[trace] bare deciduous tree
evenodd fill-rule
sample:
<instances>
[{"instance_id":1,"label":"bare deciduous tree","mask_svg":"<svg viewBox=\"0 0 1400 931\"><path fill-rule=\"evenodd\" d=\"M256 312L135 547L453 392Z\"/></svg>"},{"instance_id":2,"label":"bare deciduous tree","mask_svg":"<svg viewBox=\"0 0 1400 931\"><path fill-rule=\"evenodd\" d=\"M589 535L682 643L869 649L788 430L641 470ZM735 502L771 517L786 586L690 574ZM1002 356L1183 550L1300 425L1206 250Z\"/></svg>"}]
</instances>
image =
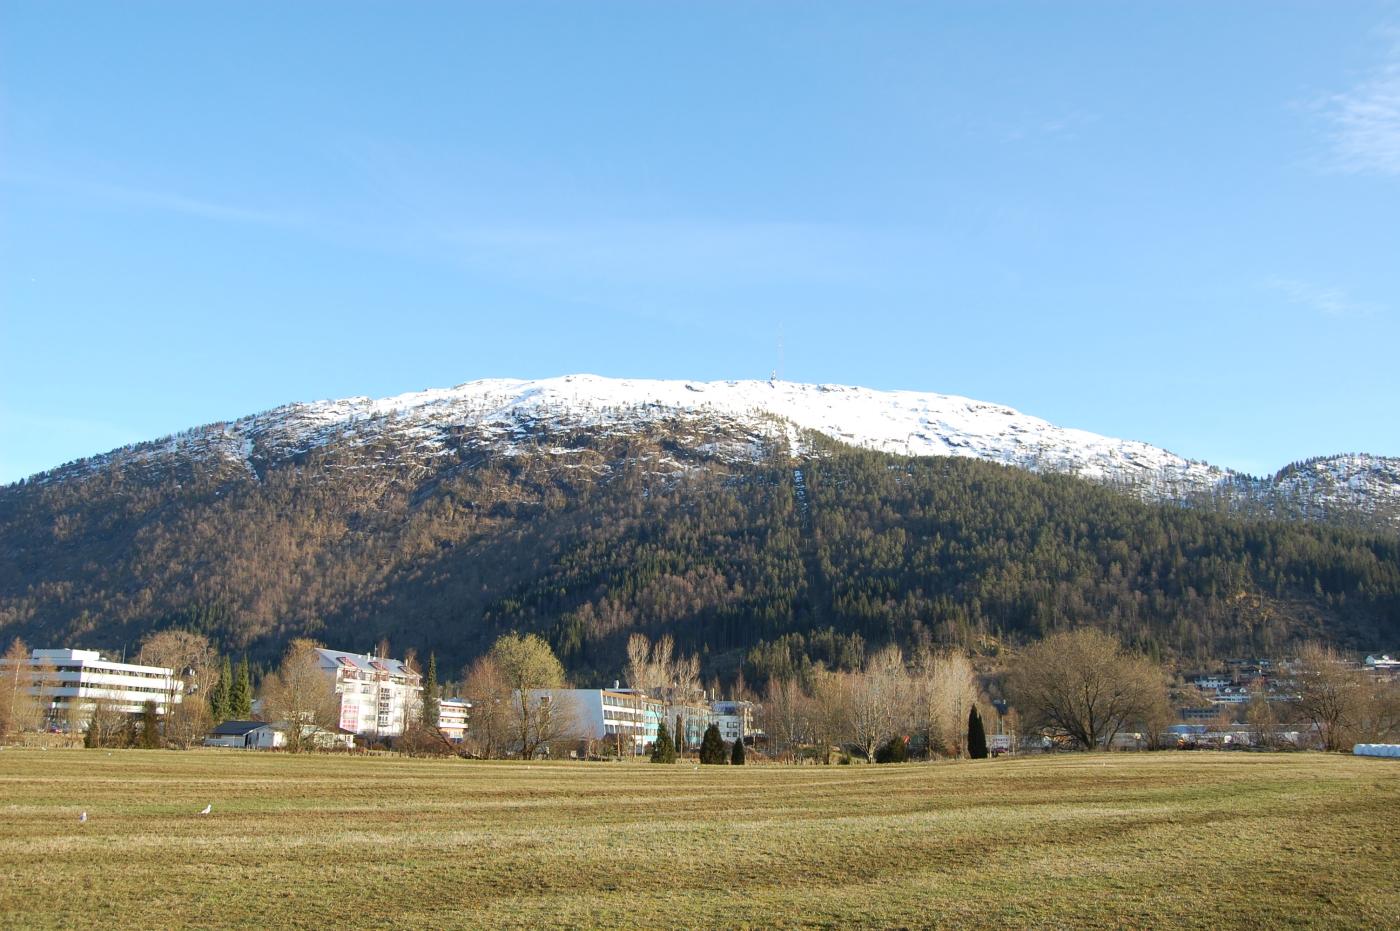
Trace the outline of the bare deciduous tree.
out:
<instances>
[{"instance_id":1,"label":"bare deciduous tree","mask_svg":"<svg viewBox=\"0 0 1400 931\"><path fill-rule=\"evenodd\" d=\"M675 701L690 700L699 690L699 660L698 656L683 657L675 655L674 640L669 634L662 636L654 646L644 634L632 633L627 642L627 677L629 686L654 697L661 697Z\"/></svg>"},{"instance_id":2,"label":"bare deciduous tree","mask_svg":"<svg viewBox=\"0 0 1400 931\"><path fill-rule=\"evenodd\" d=\"M1343 657L1330 647L1314 643L1301 647L1291 669L1298 696L1297 709L1302 716L1313 725L1324 750L1331 751L1348 749L1362 733L1362 726L1372 695L1362 672L1349 666Z\"/></svg>"},{"instance_id":3,"label":"bare deciduous tree","mask_svg":"<svg viewBox=\"0 0 1400 931\"><path fill-rule=\"evenodd\" d=\"M762 722L770 747L775 754L792 761L808 738L810 727L811 701L796 680L774 678L769 680L762 705Z\"/></svg>"},{"instance_id":4,"label":"bare deciduous tree","mask_svg":"<svg viewBox=\"0 0 1400 931\"><path fill-rule=\"evenodd\" d=\"M100 696L93 701L88 716L86 736L86 744L90 747L110 747L119 745L124 738L130 716L121 711L111 699Z\"/></svg>"},{"instance_id":5,"label":"bare deciduous tree","mask_svg":"<svg viewBox=\"0 0 1400 931\"><path fill-rule=\"evenodd\" d=\"M480 658L463 672L463 692L471 705L466 741L473 753L483 758L493 759L504 755L509 744L513 728L510 720L513 697L511 688L494 660L489 655Z\"/></svg>"},{"instance_id":6,"label":"bare deciduous tree","mask_svg":"<svg viewBox=\"0 0 1400 931\"><path fill-rule=\"evenodd\" d=\"M923 735L928 751L957 756L963 752L966 733L965 728L970 709L976 703L979 693L978 681L970 659L961 650L935 651L924 649L916 656L910 693L912 702L911 725Z\"/></svg>"},{"instance_id":7,"label":"bare deciduous tree","mask_svg":"<svg viewBox=\"0 0 1400 931\"><path fill-rule=\"evenodd\" d=\"M1246 710L1246 722L1249 728L1251 742L1254 746L1272 749L1278 746L1278 716L1263 690L1259 688L1251 697Z\"/></svg>"},{"instance_id":8,"label":"bare deciduous tree","mask_svg":"<svg viewBox=\"0 0 1400 931\"><path fill-rule=\"evenodd\" d=\"M165 686L162 698L162 731L167 741L174 746L189 746L193 739L208 729L210 716L206 700L219 675L218 656L207 637L179 629L168 629L150 634L143 640L137 660L141 664L172 669L172 675Z\"/></svg>"},{"instance_id":9,"label":"bare deciduous tree","mask_svg":"<svg viewBox=\"0 0 1400 931\"><path fill-rule=\"evenodd\" d=\"M31 693L34 682L34 673L28 648L20 639L15 638L0 661L0 736L36 728L41 720L42 704L38 697Z\"/></svg>"},{"instance_id":10,"label":"bare deciduous tree","mask_svg":"<svg viewBox=\"0 0 1400 931\"><path fill-rule=\"evenodd\" d=\"M849 708L851 689L851 676L819 668L810 676L811 708L809 723L812 740L817 745L819 759L823 764L830 763L830 752L832 745L840 742L849 729Z\"/></svg>"},{"instance_id":11,"label":"bare deciduous tree","mask_svg":"<svg viewBox=\"0 0 1400 931\"><path fill-rule=\"evenodd\" d=\"M311 726L333 729L339 724L340 698L335 689L334 678L321 669L317 643L308 639L296 639L290 644L279 669L262 682L263 715L266 720L274 722L285 721L288 725L286 744L288 750L296 752L307 746L305 730Z\"/></svg>"},{"instance_id":12,"label":"bare deciduous tree","mask_svg":"<svg viewBox=\"0 0 1400 931\"><path fill-rule=\"evenodd\" d=\"M850 740L870 762L874 761L876 749L898 733L907 720L907 706L909 682L902 655L898 647L890 645L870 656L861 672L848 674L850 680L848 721Z\"/></svg>"},{"instance_id":13,"label":"bare deciduous tree","mask_svg":"<svg viewBox=\"0 0 1400 931\"><path fill-rule=\"evenodd\" d=\"M1016 661L1007 685L1017 705L1032 723L1052 733L1067 736L1084 749L1106 748L1129 723L1141 720L1166 689L1161 670L1141 656L1125 653L1116 638L1092 628L1056 633L1026 649Z\"/></svg>"}]
</instances>

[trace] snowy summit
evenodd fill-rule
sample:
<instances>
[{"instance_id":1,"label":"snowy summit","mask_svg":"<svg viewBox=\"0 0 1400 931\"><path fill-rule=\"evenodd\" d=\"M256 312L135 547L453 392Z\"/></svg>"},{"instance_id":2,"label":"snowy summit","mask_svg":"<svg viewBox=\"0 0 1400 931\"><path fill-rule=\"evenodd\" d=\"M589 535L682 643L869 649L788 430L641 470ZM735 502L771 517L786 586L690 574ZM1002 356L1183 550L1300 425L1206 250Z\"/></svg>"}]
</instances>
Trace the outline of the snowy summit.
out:
<instances>
[{"instance_id":1,"label":"snowy summit","mask_svg":"<svg viewBox=\"0 0 1400 931\"><path fill-rule=\"evenodd\" d=\"M779 441L801 454L809 430L848 444L899 455L972 457L1041 472L1061 473L1128 488L1148 499L1192 500L1206 496L1259 503L1266 496L1304 505L1295 515L1320 516L1336 506L1386 516L1400 504L1400 460L1362 455L1330 457L1288 466L1270 479L1254 479L1140 442L1062 427L998 404L945 394L757 380L712 382L610 378L581 374L535 380L487 379L378 399L362 397L291 404L229 423L212 425L128 450L136 459L157 460L173 455L218 455L253 465L253 459L277 460L331 443L355 445L391 439L399 455L427 459L450 452L449 433L465 430L508 455L520 452L522 441L556 430L594 429L617 433L665 419L717 422L748 441L709 451L724 456L751 455ZM49 478L61 478L68 470L56 470Z\"/></svg>"}]
</instances>

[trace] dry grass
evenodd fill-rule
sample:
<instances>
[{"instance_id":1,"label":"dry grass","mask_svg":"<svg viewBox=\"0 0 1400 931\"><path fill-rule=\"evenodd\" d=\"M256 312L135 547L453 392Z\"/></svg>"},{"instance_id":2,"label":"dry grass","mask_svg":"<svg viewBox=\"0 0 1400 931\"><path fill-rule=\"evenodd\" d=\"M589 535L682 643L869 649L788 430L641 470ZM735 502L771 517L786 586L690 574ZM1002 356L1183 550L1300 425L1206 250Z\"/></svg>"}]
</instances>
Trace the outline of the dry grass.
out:
<instances>
[{"instance_id":1,"label":"dry grass","mask_svg":"<svg viewBox=\"0 0 1400 931\"><path fill-rule=\"evenodd\" d=\"M1320 755L1162 754L1080 756L907 766L810 768L488 763L271 755L238 752L42 751L0 751L0 923L3 927L618 927L1072 926L1077 927L1400 927L1400 763Z\"/></svg>"}]
</instances>

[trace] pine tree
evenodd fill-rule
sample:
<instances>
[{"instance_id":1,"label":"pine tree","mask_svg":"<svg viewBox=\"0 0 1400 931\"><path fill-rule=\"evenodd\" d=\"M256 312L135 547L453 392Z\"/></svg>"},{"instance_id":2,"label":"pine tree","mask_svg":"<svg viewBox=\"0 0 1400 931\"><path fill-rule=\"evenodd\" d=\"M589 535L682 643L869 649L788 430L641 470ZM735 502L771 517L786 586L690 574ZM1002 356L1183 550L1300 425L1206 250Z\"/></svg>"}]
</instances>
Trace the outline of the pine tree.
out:
<instances>
[{"instance_id":1,"label":"pine tree","mask_svg":"<svg viewBox=\"0 0 1400 931\"><path fill-rule=\"evenodd\" d=\"M222 663L222 669L218 680L210 691L208 700L211 716L216 724L229 718L231 691L233 680L231 663L229 657L225 656Z\"/></svg>"},{"instance_id":2,"label":"pine tree","mask_svg":"<svg viewBox=\"0 0 1400 931\"><path fill-rule=\"evenodd\" d=\"M745 745L743 739L735 740L732 750L730 761L731 765L745 765Z\"/></svg>"},{"instance_id":3,"label":"pine tree","mask_svg":"<svg viewBox=\"0 0 1400 931\"><path fill-rule=\"evenodd\" d=\"M975 759L983 759L988 757L988 748L983 721L977 708L974 704L969 712L967 745L969 757Z\"/></svg>"},{"instance_id":4,"label":"pine tree","mask_svg":"<svg viewBox=\"0 0 1400 931\"><path fill-rule=\"evenodd\" d=\"M227 710L231 719L246 720L251 717L252 694L248 662L245 654L240 664L237 675L231 686L227 703Z\"/></svg>"},{"instance_id":5,"label":"pine tree","mask_svg":"<svg viewBox=\"0 0 1400 931\"><path fill-rule=\"evenodd\" d=\"M676 755L675 746L671 738L665 721L663 720L659 725L657 736L654 742L650 760L654 763L676 763Z\"/></svg>"},{"instance_id":6,"label":"pine tree","mask_svg":"<svg viewBox=\"0 0 1400 931\"><path fill-rule=\"evenodd\" d=\"M724 742L717 724L711 724L704 733L699 753L700 764L724 764L726 755Z\"/></svg>"},{"instance_id":7,"label":"pine tree","mask_svg":"<svg viewBox=\"0 0 1400 931\"><path fill-rule=\"evenodd\" d=\"M439 726L440 714L440 697L436 666L435 654L430 653L430 657L425 682L424 680L422 702L423 706L422 715L423 726L435 731Z\"/></svg>"}]
</instances>

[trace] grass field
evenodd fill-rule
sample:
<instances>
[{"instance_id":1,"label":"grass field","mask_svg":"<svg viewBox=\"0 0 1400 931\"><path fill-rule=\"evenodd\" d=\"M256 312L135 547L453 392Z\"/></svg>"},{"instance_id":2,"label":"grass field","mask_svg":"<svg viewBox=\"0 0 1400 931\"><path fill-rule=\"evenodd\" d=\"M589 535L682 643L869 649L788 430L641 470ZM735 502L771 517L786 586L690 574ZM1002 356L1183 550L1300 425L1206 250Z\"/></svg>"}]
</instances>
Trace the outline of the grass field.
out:
<instances>
[{"instance_id":1,"label":"grass field","mask_svg":"<svg viewBox=\"0 0 1400 931\"><path fill-rule=\"evenodd\" d=\"M1400 762L1314 754L1116 754L879 767L666 767L641 764L535 764L279 755L240 752L4 751L0 753L0 920L3 927L543 927L1053 926L1066 927L1400 927Z\"/></svg>"}]
</instances>

